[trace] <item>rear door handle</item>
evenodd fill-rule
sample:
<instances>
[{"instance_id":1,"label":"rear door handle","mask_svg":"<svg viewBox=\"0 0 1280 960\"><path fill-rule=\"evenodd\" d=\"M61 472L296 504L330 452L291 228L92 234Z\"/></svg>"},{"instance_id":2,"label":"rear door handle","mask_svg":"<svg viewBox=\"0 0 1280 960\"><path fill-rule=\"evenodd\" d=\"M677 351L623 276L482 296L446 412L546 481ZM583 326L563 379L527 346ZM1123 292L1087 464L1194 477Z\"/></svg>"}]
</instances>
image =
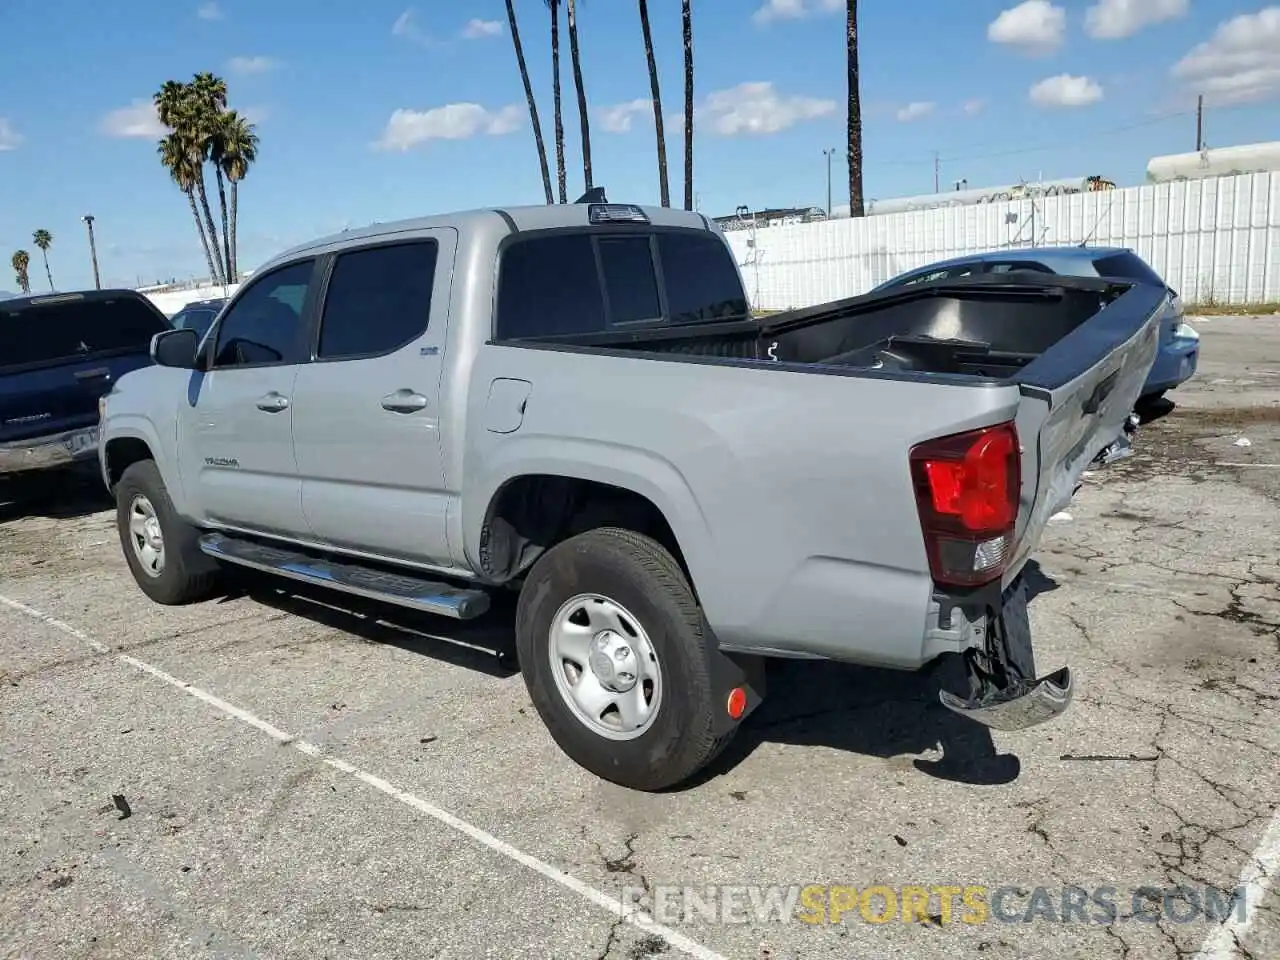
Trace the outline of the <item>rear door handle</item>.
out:
<instances>
[{"instance_id":1,"label":"rear door handle","mask_svg":"<svg viewBox=\"0 0 1280 960\"><path fill-rule=\"evenodd\" d=\"M280 412L287 408L289 404L289 399L273 391L261 397L256 402L256 406L261 410L268 412Z\"/></svg>"},{"instance_id":2,"label":"rear door handle","mask_svg":"<svg viewBox=\"0 0 1280 960\"><path fill-rule=\"evenodd\" d=\"M76 371L73 376L79 380L84 380L98 378L110 378L110 369L106 367L101 367L92 369Z\"/></svg>"},{"instance_id":3,"label":"rear door handle","mask_svg":"<svg viewBox=\"0 0 1280 960\"><path fill-rule=\"evenodd\" d=\"M427 397L406 388L403 388L381 398L381 406L386 410L399 413L412 413L423 409L428 405Z\"/></svg>"}]
</instances>

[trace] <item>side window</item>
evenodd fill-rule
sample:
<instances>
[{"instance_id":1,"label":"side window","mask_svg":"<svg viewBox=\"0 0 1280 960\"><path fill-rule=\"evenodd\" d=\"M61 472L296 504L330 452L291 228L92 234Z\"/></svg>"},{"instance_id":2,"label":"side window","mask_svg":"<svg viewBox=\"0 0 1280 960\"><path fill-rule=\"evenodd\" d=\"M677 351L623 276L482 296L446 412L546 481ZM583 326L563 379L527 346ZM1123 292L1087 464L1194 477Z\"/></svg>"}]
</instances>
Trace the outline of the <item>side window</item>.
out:
<instances>
[{"instance_id":1,"label":"side window","mask_svg":"<svg viewBox=\"0 0 1280 960\"><path fill-rule=\"evenodd\" d=\"M377 355L392 352L422 335L428 326L438 251L437 241L425 240L340 253L336 260L325 297L317 356L322 359Z\"/></svg>"},{"instance_id":2,"label":"side window","mask_svg":"<svg viewBox=\"0 0 1280 960\"><path fill-rule=\"evenodd\" d=\"M592 237L586 233L569 233L516 241L503 252L500 261L495 336L500 339L581 334L602 331L606 327L604 302Z\"/></svg>"},{"instance_id":3,"label":"side window","mask_svg":"<svg viewBox=\"0 0 1280 960\"><path fill-rule=\"evenodd\" d=\"M1009 261L1005 262L993 262L988 264L987 273L1003 273L1015 271L1031 270L1046 273L1054 273L1049 268L1040 263L1032 261Z\"/></svg>"},{"instance_id":4,"label":"side window","mask_svg":"<svg viewBox=\"0 0 1280 960\"><path fill-rule=\"evenodd\" d=\"M302 308L313 271L314 261L308 260L287 266L257 279L223 317L217 331L214 367L219 368L264 364L301 362L303 358L301 343Z\"/></svg>"},{"instance_id":5,"label":"side window","mask_svg":"<svg viewBox=\"0 0 1280 960\"><path fill-rule=\"evenodd\" d=\"M630 323L647 320L658 320L662 316L649 236L601 237L598 243L609 305L611 323Z\"/></svg>"},{"instance_id":6,"label":"side window","mask_svg":"<svg viewBox=\"0 0 1280 960\"><path fill-rule=\"evenodd\" d=\"M671 322L676 324L697 321L742 318L748 316L749 308L732 253L717 235L691 232L658 233L657 241L668 301Z\"/></svg>"},{"instance_id":7,"label":"side window","mask_svg":"<svg viewBox=\"0 0 1280 960\"><path fill-rule=\"evenodd\" d=\"M954 279L973 275L980 271L980 264L974 263L968 263L946 268L932 269L909 277L898 285L903 286L934 282L946 279Z\"/></svg>"},{"instance_id":8,"label":"side window","mask_svg":"<svg viewBox=\"0 0 1280 960\"><path fill-rule=\"evenodd\" d=\"M943 279L948 276L948 271L944 269L931 271L913 276L902 282L902 286L931 282Z\"/></svg>"}]
</instances>

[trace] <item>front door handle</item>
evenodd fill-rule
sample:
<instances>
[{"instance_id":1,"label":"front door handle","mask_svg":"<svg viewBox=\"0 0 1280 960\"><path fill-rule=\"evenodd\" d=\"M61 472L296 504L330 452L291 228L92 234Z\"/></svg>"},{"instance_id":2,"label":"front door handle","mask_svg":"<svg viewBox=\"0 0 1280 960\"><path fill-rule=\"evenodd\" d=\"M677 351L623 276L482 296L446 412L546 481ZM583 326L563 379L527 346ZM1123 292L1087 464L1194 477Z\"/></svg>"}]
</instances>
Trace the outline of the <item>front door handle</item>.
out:
<instances>
[{"instance_id":1,"label":"front door handle","mask_svg":"<svg viewBox=\"0 0 1280 960\"><path fill-rule=\"evenodd\" d=\"M423 409L428 405L427 397L406 388L403 388L381 398L381 406L386 410L399 413L412 413Z\"/></svg>"},{"instance_id":2,"label":"front door handle","mask_svg":"<svg viewBox=\"0 0 1280 960\"><path fill-rule=\"evenodd\" d=\"M280 412L287 408L289 404L289 399L273 391L257 399L256 405L258 409L268 412Z\"/></svg>"}]
</instances>

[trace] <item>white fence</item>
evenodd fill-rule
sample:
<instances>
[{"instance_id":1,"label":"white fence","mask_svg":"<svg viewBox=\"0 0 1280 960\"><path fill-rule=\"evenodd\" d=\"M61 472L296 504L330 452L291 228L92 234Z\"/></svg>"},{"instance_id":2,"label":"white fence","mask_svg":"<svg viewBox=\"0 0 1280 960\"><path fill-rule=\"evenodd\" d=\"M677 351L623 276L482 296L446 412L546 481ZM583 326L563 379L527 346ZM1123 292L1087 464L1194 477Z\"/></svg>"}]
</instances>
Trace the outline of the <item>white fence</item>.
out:
<instances>
[{"instance_id":1,"label":"white fence","mask_svg":"<svg viewBox=\"0 0 1280 960\"><path fill-rule=\"evenodd\" d=\"M765 309L797 308L860 294L898 274L946 258L998 248L1081 244L1134 248L1189 303L1243 304L1280 301L1280 173L1258 173L988 204L951 207L867 217L726 232L754 306Z\"/></svg>"},{"instance_id":2,"label":"white fence","mask_svg":"<svg viewBox=\"0 0 1280 960\"><path fill-rule=\"evenodd\" d=\"M181 310L186 304L197 300L227 297L238 289L239 283L224 286L211 285L199 286L176 291L170 290L156 292L143 289L139 291L156 305L166 316L171 316Z\"/></svg>"}]
</instances>

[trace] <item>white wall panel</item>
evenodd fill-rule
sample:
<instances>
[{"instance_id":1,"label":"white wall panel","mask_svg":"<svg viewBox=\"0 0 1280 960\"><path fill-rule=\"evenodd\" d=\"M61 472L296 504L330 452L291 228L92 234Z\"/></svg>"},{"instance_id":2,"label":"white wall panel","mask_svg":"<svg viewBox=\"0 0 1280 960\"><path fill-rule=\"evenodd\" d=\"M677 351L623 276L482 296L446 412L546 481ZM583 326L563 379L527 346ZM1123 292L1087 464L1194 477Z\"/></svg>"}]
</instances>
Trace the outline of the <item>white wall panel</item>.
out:
<instances>
[{"instance_id":1,"label":"white wall panel","mask_svg":"<svg viewBox=\"0 0 1280 960\"><path fill-rule=\"evenodd\" d=\"M1146 185L1102 192L1050 196L1046 198L903 212L869 217L726 232L753 303L764 310L801 307L863 293L891 277L934 261L992 249L1036 245L1073 245L1086 241L1093 245L1131 247L1147 260L1187 302L1254 303L1280 301L1280 173L1257 173L1237 176Z\"/></svg>"}]
</instances>

